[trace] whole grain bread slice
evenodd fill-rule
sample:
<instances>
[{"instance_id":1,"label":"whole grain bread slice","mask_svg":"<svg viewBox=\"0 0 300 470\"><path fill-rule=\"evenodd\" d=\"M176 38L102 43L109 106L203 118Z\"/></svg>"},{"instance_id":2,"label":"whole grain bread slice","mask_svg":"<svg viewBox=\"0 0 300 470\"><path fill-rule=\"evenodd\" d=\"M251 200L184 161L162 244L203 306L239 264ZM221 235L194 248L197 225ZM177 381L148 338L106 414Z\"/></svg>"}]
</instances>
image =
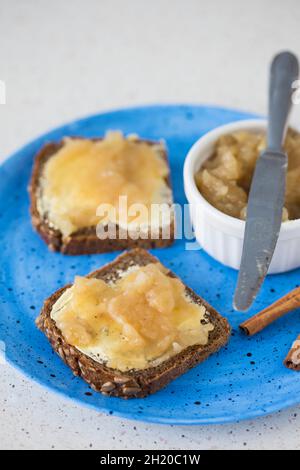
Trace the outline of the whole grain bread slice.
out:
<instances>
[{"instance_id":1,"label":"whole grain bread slice","mask_svg":"<svg viewBox=\"0 0 300 470\"><path fill-rule=\"evenodd\" d=\"M37 327L44 332L54 349L72 370L74 374L81 377L96 391L107 395L125 398L144 397L157 391L191 368L200 363L227 343L230 335L230 327L228 322L211 306L188 287L186 285L186 294L197 304L206 306L207 320L213 323L214 328L209 334L209 339L206 345L195 345L189 347L157 366L141 370L134 370L123 372L110 368L105 365L94 360L66 342L62 334L51 317L51 311L54 304L66 289L72 285L69 284L57 291L46 300L39 316L36 321ZM131 266L144 266L159 260L143 249L135 249L119 255L114 261L95 271L87 276L101 279L107 282L114 282L120 277L120 273L125 271ZM168 275L176 277L170 270Z\"/></svg>"},{"instance_id":2,"label":"whole grain bread slice","mask_svg":"<svg viewBox=\"0 0 300 470\"><path fill-rule=\"evenodd\" d=\"M45 163L63 147L65 141L56 142L51 142L46 144L38 153L35 158L31 178L28 189L31 203L30 208L31 218L33 226L47 244L52 251L58 251L65 254L75 255L99 253L109 252L117 250L123 250L138 247L147 249L167 247L173 243L175 227L174 220L171 221L170 228L170 236L165 238L161 229L154 237L134 239L128 235L122 233L122 237L119 237L120 229L116 224L116 238L112 239L101 239L97 237L95 226L81 229L73 233L67 237L63 237L62 233L50 224L47 218L47 214L41 214L38 208L38 203L41 192L41 186L40 182ZM168 163L168 156L165 148L161 146L160 153L161 157ZM136 139L137 143L145 143L156 146L160 143L148 140ZM165 181L170 189L172 187L169 174ZM89 139L97 142L103 139L101 138ZM71 137L78 139L83 137Z\"/></svg>"}]
</instances>

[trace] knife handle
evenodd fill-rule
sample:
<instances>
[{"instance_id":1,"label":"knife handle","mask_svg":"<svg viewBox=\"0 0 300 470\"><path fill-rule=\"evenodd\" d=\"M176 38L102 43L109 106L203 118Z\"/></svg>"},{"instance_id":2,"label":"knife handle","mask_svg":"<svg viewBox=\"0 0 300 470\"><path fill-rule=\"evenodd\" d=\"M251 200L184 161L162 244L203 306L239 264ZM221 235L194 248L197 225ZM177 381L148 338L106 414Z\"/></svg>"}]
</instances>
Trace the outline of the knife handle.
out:
<instances>
[{"instance_id":1,"label":"knife handle","mask_svg":"<svg viewBox=\"0 0 300 470\"><path fill-rule=\"evenodd\" d=\"M297 57L290 52L287 51L277 54L274 58L271 65L270 76L269 99L269 121L267 141L269 150L281 151L285 135L287 120L292 104L291 99L293 91L292 86L293 82L298 79L299 71L299 67Z\"/></svg>"}]
</instances>

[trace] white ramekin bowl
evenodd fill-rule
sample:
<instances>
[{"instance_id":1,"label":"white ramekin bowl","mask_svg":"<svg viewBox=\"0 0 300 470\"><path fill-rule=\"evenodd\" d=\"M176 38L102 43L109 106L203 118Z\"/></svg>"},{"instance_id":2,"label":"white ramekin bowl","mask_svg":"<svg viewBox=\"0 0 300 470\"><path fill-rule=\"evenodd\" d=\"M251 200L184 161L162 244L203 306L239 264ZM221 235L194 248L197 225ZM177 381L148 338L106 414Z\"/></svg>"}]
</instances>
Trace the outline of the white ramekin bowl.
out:
<instances>
[{"instance_id":1,"label":"white ramekin bowl","mask_svg":"<svg viewBox=\"0 0 300 470\"><path fill-rule=\"evenodd\" d=\"M241 130L257 131L266 130L266 120L253 119L234 122L219 127L206 134L197 141L188 152L184 165L184 190L190 206L190 213L196 238L202 248L211 256L225 265L239 270L243 243L245 221L226 215L211 205L201 194L196 186L194 176L205 160L211 156L216 141L221 135ZM268 274L280 273L291 270L300 266L300 219L284 222L281 227L278 242L271 263Z\"/></svg>"}]
</instances>

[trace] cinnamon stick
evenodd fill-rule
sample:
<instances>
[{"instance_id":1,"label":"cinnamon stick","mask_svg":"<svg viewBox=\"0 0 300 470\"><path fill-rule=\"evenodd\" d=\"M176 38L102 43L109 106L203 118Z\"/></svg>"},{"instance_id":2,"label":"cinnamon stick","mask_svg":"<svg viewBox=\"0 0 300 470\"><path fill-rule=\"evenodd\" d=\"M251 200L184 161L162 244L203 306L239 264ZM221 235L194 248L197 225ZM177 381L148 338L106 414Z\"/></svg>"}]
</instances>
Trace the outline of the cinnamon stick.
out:
<instances>
[{"instance_id":1,"label":"cinnamon stick","mask_svg":"<svg viewBox=\"0 0 300 470\"><path fill-rule=\"evenodd\" d=\"M300 307L300 287L298 287L293 290L284 296L268 307L264 309L255 315L244 322L240 324L240 328L248 335L253 335L259 332L279 318L281 317L290 311Z\"/></svg>"},{"instance_id":2,"label":"cinnamon stick","mask_svg":"<svg viewBox=\"0 0 300 470\"><path fill-rule=\"evenodd\" d=\"M287 356L284 361L284 365L288 368L293 370L300 371L300 334L295 341L294 341L290 350Z\"/></svg>"}]
</instances>

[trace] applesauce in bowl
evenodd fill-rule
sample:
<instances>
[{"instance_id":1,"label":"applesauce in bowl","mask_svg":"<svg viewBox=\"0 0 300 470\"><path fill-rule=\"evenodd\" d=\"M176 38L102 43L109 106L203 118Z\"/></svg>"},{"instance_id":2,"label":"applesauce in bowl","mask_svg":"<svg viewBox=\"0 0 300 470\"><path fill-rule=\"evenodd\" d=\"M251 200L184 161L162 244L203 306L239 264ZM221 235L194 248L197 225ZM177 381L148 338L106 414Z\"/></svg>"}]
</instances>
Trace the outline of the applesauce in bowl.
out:
<instances>
[{"instance_id":1,"label":"applesauce in bowl","mask_svg":"<svg viewBox=\"0 0 300 470\"><path fill-rule=\"evenodd\" d=\"M200 137L189 150L185 160L183 173L185 194L189 203L189 210L194 234L200 248L204 250L211 256L225 265L239 270L243 244L248 195L256 161L260 153L265 147L265 139L267 128L267 121L260 119L250 119L231 122L213 129ZM287 190L283 220L274 254L269 269L268 274L285 272L300 267L300 132L290 129L287 134L285 149L289 157Z\"/></svg>"},{"instance_id":2,"label":"applesauce in bowl","mask_svg":"<svg viewBox=\"0 0 300 470\"><path fill-rule=\"evenodd\" d=\"M264 131L252 132L248 130L238 130L220 136L215 143L213 153L203 164L195 174L195 182L200 192L211 205L227 215L244 220L246 216L248 196L256 162L261 152L266 146L266 135ZM300 133L290 128L287 133L284 145L284 149L288 156L288 165L285 202L283 213L283 221L300 219Z\"/></svg>"}]
</instances>

